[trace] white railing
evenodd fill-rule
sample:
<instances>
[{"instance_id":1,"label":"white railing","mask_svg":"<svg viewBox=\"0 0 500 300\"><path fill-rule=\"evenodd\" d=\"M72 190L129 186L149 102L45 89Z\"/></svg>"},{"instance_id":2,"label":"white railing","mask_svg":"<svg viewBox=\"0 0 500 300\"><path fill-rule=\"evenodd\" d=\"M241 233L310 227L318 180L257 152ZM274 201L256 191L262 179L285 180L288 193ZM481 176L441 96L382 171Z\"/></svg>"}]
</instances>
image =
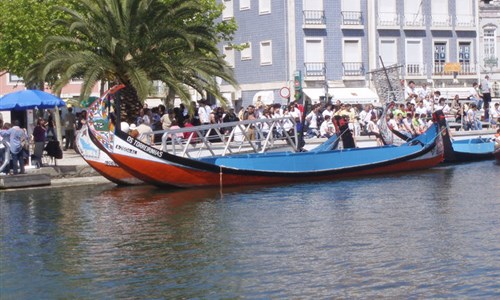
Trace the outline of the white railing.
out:
<instances>
[{"instance_id":1,"label":"white railing","mask_svg":"<svg viewBox=\"0 0 500 300\"><path fill-rule=\"evenodd\" d=\"M407 77L408 76L422 76L426 75L426 65L421 63L415 63L411 64L406 64L405 68Z\"/></svg>"},{"instance_id":2,"label":"white railing","mask_svg":"<svg viewBox=\"0 0 500 300\"><path fill-rule=\"evenodd\" d=\"M474 28L475 26L475 19L473 15L457 15L455 18L455 25L456 27L469 28Z\"/></svg>"},{"instance_id":3,"label":"white railing","mask_svg":"<svg viewBox=\"0 0 500 300\"><path fill-rule=\"evenodd\" d=\"M434 27L451 27L452 24L450 16L445 14L432 14L431 19L431 26Z\"/></svg>"},{"instance_id":4,"label":"white railing","mask_svg":"<svg viewBox=\"0 0 500 300\"><path fill-rule=\"evenodd\" d=\"M296 128L296 123L294 119L290 117L284 117L280 118L260 119L204 125L193 127L187 127L169 130L155 131L155 135L161 134L161 150L179 156L192 158L197 157L218 155L223 156L230 154L241 153L260 153L267 152L273 149L291 149L291 151L298 151L298 134Z\"/></svg>"},{"instance_id":5,"label":"white railing","mask_svg":"<svg viewBox=\"0 0 500 300\"><path fill-rule=\"evenodd\" d=\"M425 26L425 15L424 17L421 13L418 13L414 14L405 14L404 19L404 26L411 27L421 27Z\"/></svg>"},{"instance_id":6,"label":"white railing","mask_svg":"<svg viewBox=\"0 0 500 300\"><path fill-rule=\"evenodd\" d=\"M400 24L400 19L398 14L396 13L378 13L378 26L399 26Z\"/></svg>"}]
</instances>

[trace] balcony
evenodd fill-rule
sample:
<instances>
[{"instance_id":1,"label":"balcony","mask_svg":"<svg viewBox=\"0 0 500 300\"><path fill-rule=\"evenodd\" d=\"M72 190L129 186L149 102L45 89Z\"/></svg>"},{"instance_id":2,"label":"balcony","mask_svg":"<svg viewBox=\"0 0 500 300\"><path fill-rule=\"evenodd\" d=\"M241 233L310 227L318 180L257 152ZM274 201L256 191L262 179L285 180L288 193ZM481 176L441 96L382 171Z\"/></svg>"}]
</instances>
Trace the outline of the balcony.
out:
<instances>
[{"instance_id":1,"label":"balcony","mask_svg":"<svg viewBox=\"0 0 500 300\"><path fill-rule=\"evenodd\" d=\"M377 28L380 29L399 29L400 25L400 19L398 14L396 13L379 13L377 16Z\"/></svg>"},{"instance_id":2,"label":"balcony","mask_svg":"<svg viewBox=\"0 0 500 300\"><path fill-rule=\"evenodd\" d=\"M403 23L404 29L408 30L425 30L425 16L424 16L420 13L416 14L405 14Z\"/></svg>"},{"instance_id":3,"label":"balcony","mask_svg":"<svg viewBox=\"0 0 500 300\"><path fill-rule=\"evenodd\" d=\"M457 15L455 18L455 30L464 31L475 31L476 29L475 19L473 15Z\"/></svg>"},{"instance_id":4,"label":"balcony","mask_svg":"<svg viewBox=\"0 0 500 300\"><path fill-rule=\"evenodd\" d=\"M421 63L413 63L409 64L406 64L405 66L406 76L410 76L417 77L426 76L427 71L425 70L427 69L425 64Z\"/></svg>"},{"instance_id":5,"label":"balcony","mask_svg":"<svg viewBox=\"0 0 500 300\"><path fill-rule=\"evenodd\" d=\"M477 65L472 63L464 62L465 63L460 63L462 69L458 72L458 76L469 76L474 78L477 77L478 71ZM434 63L433 68L433 74L431 75L438 76L453 76L453 72L445 72L445 64L447 63Z\"/></svg>"},{"instance_id":6,"label":"balcony","mask_svg":"<svg viewBox=\"0 0 500 300\"><path fill-rule=\"evenodd\" d=\"M326 75L326 64L323 62L306 62L305 64L304 62L305 70L305 77L310 79L319 80L324 79Z\"/></svg>"},{"instance_id":7,"label":"balcony","mask_svg":"<svg viewBox=\"0 0 500 300\"><path fill-rule=\"evenodd\" d=\"M451 18L449 15L445 14L433 14L431 17L431 30L450 30L452 29L452 25Z\"/></svg>"},{"instance_id":8,"label":"balcony","mask_svg":"<svg viewBox=\"0 0 500 300\"><path fill-rule=\"evenodd\" d=\"M362 62L344 62L343 64L342 62L343 70L343 76L347 77L354 76L364 76L365 74L365 70L364 66Z\"/></svg>"},{"instance_id":9,"label":"balcony","mask_svg":"<svg viewBox=\"0 0 500 300\"><path fill-rule=\"evenodd\" d=\"M341 28L344 29L362 29L364 28L364 24L362 12L356 11L342 11L341 13L342 21Z\"/></svg>"},{"instance_id":10,"label":"balcony","mask_svg":"<svg viewBox=\"0 0 500 300\"><path fill-rule=\"evenodd\" d=\"M303 28L306 29L326 29L326 20L325 15L323 10L304 10L303 13Z\"/></svg>"}]
</instances>

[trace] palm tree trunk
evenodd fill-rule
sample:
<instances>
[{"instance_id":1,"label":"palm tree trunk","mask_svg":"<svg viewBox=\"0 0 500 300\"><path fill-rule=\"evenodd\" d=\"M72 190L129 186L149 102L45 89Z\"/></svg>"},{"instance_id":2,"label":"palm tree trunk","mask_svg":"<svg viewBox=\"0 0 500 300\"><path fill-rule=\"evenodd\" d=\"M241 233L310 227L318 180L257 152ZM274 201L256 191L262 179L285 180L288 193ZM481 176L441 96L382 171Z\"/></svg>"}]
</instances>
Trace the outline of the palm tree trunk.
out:
<instances>
[{"instance_id":1,"label":"palm tree trunk","mask_svg":"<svg viewBox=\"0 0 500 300\"><path fill-rule=\"evenodd\" d=\"M144 106L139 99L136 89L129 82L125 84L125 88L120 90L120 94L117 98L118 103L114 103L120 108L119 115L119 121L122 122L124 121L128 123L135 123L136 118L139 114L139 110Z\"/></svg>"}]
</instances>

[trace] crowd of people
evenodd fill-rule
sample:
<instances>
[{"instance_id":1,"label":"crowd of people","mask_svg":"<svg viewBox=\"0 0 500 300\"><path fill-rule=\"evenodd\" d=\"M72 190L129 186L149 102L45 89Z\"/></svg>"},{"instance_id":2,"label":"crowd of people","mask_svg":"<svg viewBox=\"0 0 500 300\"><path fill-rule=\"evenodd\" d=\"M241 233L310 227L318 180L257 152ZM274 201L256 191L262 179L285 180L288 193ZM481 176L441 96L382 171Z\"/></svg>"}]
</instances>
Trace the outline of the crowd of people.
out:
<instances>
[{"instance_id":1,"label":"crowd of people","mask_svg":"<svg viewBox=\"0 0 500 300\"><path fill-rule=\"evenodd\" d=\"M168 111L164 104L150 109L146 104L138 113L135 123L126 125L122 130L128 131L130 135L148 144L158 143L162 137L154 132L194 126L248 120L290 117L296 122L283 122L280 128L274 128L272 134L279 136L284 131L296 130L301 134L300 138L330 137L337 133L333 121L336 116L341 116L346 120L353 136L372 135L379 137L379 128L381 120L381 109L371 104L358 104L342 103L339 99L334 103L317 103L305 109L303 105L295 102L285 105L277 103L266 105L260 101L241 108L237 114L232 106L228 108L212 106L204 98L196 102L191 102L190 108L182 104ZM389 127L409 137L419 135L429 127L432 111L442 110L449 119L461 124L464 130L473 130L482 129L483 122L489 122L492 128L498 128L500 123L500 104L497 102L491 105L491 86L487 75L480 84L473 82L467 101L462 101L457 94L451 101L441 96L439 90L433 91L425 84L419 87L413 81L409 81L405 88L405 99L388 112L385 120ZM57 140L53 111L47 110L44 116L39 117L29 138L26 133L26 129L20 128L19 122L0 124L0 149L1 173L5 174L12 170L13 174L24 173L24 162L26 158L25 144L32 141L34 145L33 158L37 166L41 166L42 154L48 140ZM75 131L81 128L86 119L86 111L74 115L70 106L62 121L65 134L64 150L74 149ZM257 132L251 125L248 129L248 136L252 139L258 138L257 134L270 135L269 123L262 122L255 125L260 127ZM178 133L170 139L186 138L188 134ZM381 140L377 139L378 143L382 144Z\"/></svg>"},{"instance_id":2,"label":"crowd of people","mask_svg":"<svg viewBox=\"0 0 500 300\"><path fill-rule=\"evenodd\" d=\"M163 104L151 109L145 105L138 113L136 122L129 127L131 134L144 142L150 144L160 140L152 138L154 131L173 129L188 126L192 126L230 122L241 120L266 119L289 117L295 119L305 139L317 137L329 138L335 134L336 128L332 122L335 116L343 116L347 121L353 136L372 135L378 136L382 109L376 107L372 104L357 104L343 103L338 100L334 103L317 103L305 110L303 105L293 102L287 105L277 103L266 105L259 101L246 107L242 107L238 113L231 107L227 109L210 105L205 99L191 103L191 109L182 104L168 111ZM488 90L488 75L480 85L474 83L466 103L457 95L451 101L441 96L439 90L433 91L425 85L417 88L414 81L409 81L405 89L405 99L388 112L386 121L391 129L396 130L409 137L418 135L425 131L430 124L432 112L442 110L449 120L461 123L464 130L473 130L482 129L482 122L489 122L492 128L496 128L499 123L500 111L498 102L490 106L491 100ZM259 130L266 135L270 133L266 122L261 122ZM283 130L291 130L294 125L290 123L283 123ZM254 139L256 134L253 128L248 128L250 139ZM279 131L272 133L279 135Z\"/></svg>"},{"instance_id":3,"label":"crowd of people","mask_svg":"<svg viewBox=\"0 0 500 300\"><path fill-rule=\"evenodd\" d=\"M0 121L0 175L13 174L13 175L25 173L25 165L29 159L30 153L29 144L33 145L31 158L34 165L39 169L42 165L42 156L45 149L53 157L62 158L55 152L60 152L60 148L56 132L56 126L54 116L54 111L49 110L39 112L43 114L37 118L30 136L26 128L22 128L19 120L14 120L12 124L8 122L3 123L3 117ZM64 116L61 126L64 130L64 151L75 148L75 132L85 123L86 117L86 110L74 115L72 107L68 107L67 111ZM50 144L51 140L57 144Z\"/></svg>"}]
</instances>

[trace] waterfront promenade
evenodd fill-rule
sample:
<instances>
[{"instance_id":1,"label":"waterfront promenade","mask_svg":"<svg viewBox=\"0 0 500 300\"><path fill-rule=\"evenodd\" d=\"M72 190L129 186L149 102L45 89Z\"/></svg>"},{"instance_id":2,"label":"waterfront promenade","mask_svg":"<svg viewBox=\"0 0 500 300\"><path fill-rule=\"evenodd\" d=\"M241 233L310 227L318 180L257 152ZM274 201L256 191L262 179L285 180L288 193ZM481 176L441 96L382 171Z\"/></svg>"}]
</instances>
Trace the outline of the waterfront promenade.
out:
<instances>
[{"instance_id":1,"label":"waterfront promenade","mask_svg":"<svg viewBox=\"0 0 500 300\"><path fill-rule=\"evenodd\" d=\"M57 159L56 164L52 163L50 165L37 169L33 166L26 166L26 175L15 175L21 178L19 179L28 181L22 188L31 187L29 182L34 175L48 175L50 178L50 186L54 187L86 185L91 184L98 184L111 183L111 182L99 174L85 162L83 158L73 150L63 151L63 159ZM12 190L14 189L7 188L3 190ZM47 187L47 185L43 185L40 187Z\"/></svg>"}]
</instances>

